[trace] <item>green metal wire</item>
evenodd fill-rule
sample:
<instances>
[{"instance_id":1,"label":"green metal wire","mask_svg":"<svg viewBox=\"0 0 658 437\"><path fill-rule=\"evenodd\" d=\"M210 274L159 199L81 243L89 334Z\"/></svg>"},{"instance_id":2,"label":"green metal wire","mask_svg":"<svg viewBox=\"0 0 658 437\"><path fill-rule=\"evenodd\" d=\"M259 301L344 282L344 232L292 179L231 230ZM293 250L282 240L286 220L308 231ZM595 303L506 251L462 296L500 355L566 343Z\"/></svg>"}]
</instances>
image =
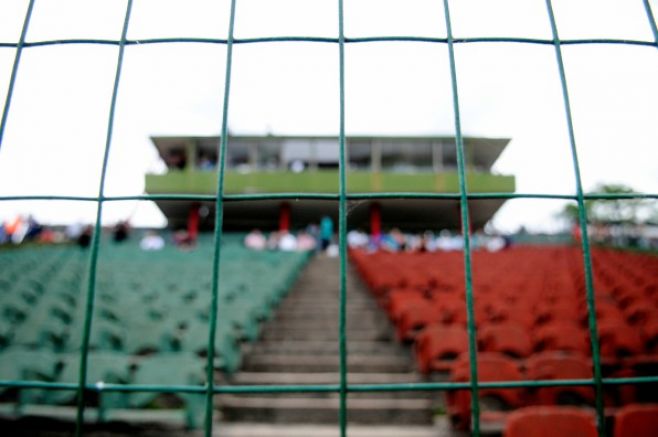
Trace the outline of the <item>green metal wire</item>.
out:
<instances>
[{"instance_id":1,"label":"green metal wire","mask_svg":"<svg viewBox=\"0 0 658 437\"><path fill-rule=\"evenodd\" d=\"M216 205L212 283L212 295L207 356L207 367L206 396L204 429L206 437L212 437L214 401L214 367L215 345L218 311L219 280L221 255L221 243L223 228L223 201L227 143L228 143L228 118L232 63L233 46L232 42L234 32L236 0L232 0L230 4L228 37L223 104L220 146L219 156L217 193L215 199Z\"/></svg>"},{"instance_id":2,"label":"green metal wire","mask_svg":"<svg viewBox=\"0 0 658 437\"><path fill-rule=\"evenodd\" d=\"M75 435L78 437L82 435L83 429L85 402L84 398L87 372L89 345L95 299L96 283L96 277L100 239L102 231L101 225L103 201L99 200L97 208L95 225L92 239L88 270L89 274L86 301L85 317L83 329L79 370L79 382L77 396L76 428ZM123 63L125 44L119 44L117 64L109 113L104 154L99 185L99 199L103 197L114 124L114 118L119 85ZM127 1L121 37L122 41L126 38L132 6L132 0Z\"/></svg>"},{"instance_id":3,"label":"green metal wire","mask_svg":"<svg viewBox=\"0 0 658 437\"><path fill-rule=\"evenodd\" d=\"M477 437L480 435L480 422L478 376L477 358L476 324L474 312L474 303L472 279L471 251L470 242L470 224L467 192L468 192L465 168L464 149L461 127L459 100L456 69L449 4L449 0L444 0L445 19L448 41L448 50L450 65L451 81L455 127L457 162L460 193L460 203L461 221L464 246L463 250L464 256L465 289L466 299L468 346L470 373L471 405L472 417L472 434Z\"/></svg>"},{"instance_id":4,"label":"green metal wire","mask_svg":"<svg viewBox=\"0 0 658 437\"><path fill-rule=\"evenodd\" d=\"M214 385L213 394L276 393L338 393L342 390L340 384L328 384L306 385L288 384L284 385ZM465 390L471 387L471 382L423 382L419 383L348 384L346 388L348 393L393 392L407 391L409 392ZM131 393L136 392L205 394L208 386L182 385L163 385L121 384L105 383L101 384L85 384L85 390L92 392L118 392ZM478 382L478 387L482 389L501 388L529 388L554 387L592 386L596 383L594 379L570 379L568 380L542 380ZM78 383L67 383L21 380L0 381L0 387L5 388L37 389L61 391L73 391L78 389ZM604 386L651 384L658 383L658 376L644 376L642 377L607 378L602 379Z\"/></svg>"},{"instance_id":5,"label":"green metal wire","mask_svg":"<svg viewBox=\"0 0 658 437\"><path fill-rule=\"evenodd\" d=\"M215 201L218 196L209 194L172 194L151 194L120 196L107 196L102 198L91 196L28 195L6 196L0 196L0 201L24 201L47 200L96 202L102 200L103 202L168 200L175 201ZM289 192L291 193L260 193L238 194L225 194L221 197L223 202L237 202L280 199L291 200L315 200L336 201L340 198L338 194ZM413 199L460 200L461 194L455 193L399 192L388 192L384 193L346 193L346 200ZM578 200L577 195L530 193L466 193L468 200L505 199L537 199L560 200ZM584 200L603 200L658 199L658 193L592 193L583 195Z\"/></svg>"},{"instance_id":6,"label":"green metal wire","mask_svg":"<svg viewBox=\"0 0 658 437\"><path fill-rule=\"evenodd\" d=\"M247 44L293 42L305 42L339 44L339 38L307 36L279 36L275 37L234 38L233 44ZM447 38L443 38L399 35L400 36L379 36L344 38L344 44L350 44L384 42L414 42L448 44ZM135 40L127 40L125 45L136 46L179 43L186 44L214 44L227 45L227 39L187 37L170 37L166 38L154 38ZM504 37L480 37L454 38L452 44L490 43L513 43L547 45L553 45L553 39L514 37ZM561 40L561 45L589 45L593 44L620 45L655 46L656 42L640 40L604 38L588 38L586 39L569 39ZM27 42L22 46L27 48L64 45L88 44L101 45L119 45L120 41L108 39L59 39ZM0 48L17 48L17 43L0 43Z\"/></svg>"},{"instance_id":7,"label":"green metal wire","mask_svg":"<svg viewBox=\"0 0 658 437\"><path fill-rule=\"evenodd\" d=\"M15 82L17 76L22 52L25 45L25 40L29 26L34 4L34 0L30 0L27 8L23 25L19 41L16 45L16 51L8 88L3 111L2 117L0 121L0 150L2 146L5 129L6 123L12 99Z\"/></svg>"},{"instance_id":8,"label":"green metal wire","mask_svg":"<svg viewBox=\"0 0 658 437\"><path fill-rule=\"evenodd\" d=\"M340 269L339 298L339 369L340 373L339 412L340 436L346 437L347 433L347 344L346 325L347 261L347 197L346 168L345 113L345 66L344 17L343 0L338 0L339 54L339 249Z\"/></svg>"},{"instance_id":9,"label":"green metal wire","mask_svg":"<svg viewBox=\"0 0 658 437\"><path fill-rule=\"evenodd\" d=\"M654 44L658 49L658 29L650 4L648 0L643 0L643 2L647 16L654 38Z\"/></svg>"},{"instance_id":10,"label":"green metal wire","mask_svg":"<svg viewBox=\"0 0 658 437\"><path fill-rule=\"evenodd\" d=\"M546 6L555 43L554 44L560 79L568 131L571 156L575 175L578 210L578 216L581 236L585 274L586 297L588 313L588 324L591 343L593 363L593 370L595 385L595 403L599 436L605 437L606 433L602 378L601 364L598 335L592 267L591 253L589 243L587 227L587 219L579 164L568 89L566 76L559 39L557 26L554 15L551 0L546 0Z\"/></svg>"},{"instance_id":11,"label":"green metal wire","mask_svg":"<svg viewBox=\"0 0 658 437\"><path fill-rule=\"evenodd\" d=\"M565 71L561 50L561 45L614 44L658 47L658 29L648 0L642 0L655 41L612 39L574 39L560 40L551 2L546 0L553 39L502 37L455 38L452 34L449 0L444 0L447 38L410 36L386 36L345 38L343 0L338 0L339 38L304 36L263 37L239 39L233 38L236 1L231 1L228 39L194 38L161 38L130 40L126 37L133 0L127 0L121 40L85 39L68 39L25 42L35 0L29 0L20 37L18 43L0 43L0 48L15 48L16 51L0 126L0 143L1 147L22 52L26 48L79 44L117 45L119 49L116 73L109 115L106 140L98 196L64 196L50 195L0 196L0 201L35 200L89 201L98 203L89 261L89 269L78 383L58 383L35 381L0 381L0 387L32 388L77 391L76 436L82 435L85 405L84 392L144 392L205 394L205 436L212 435L214 395L224 393L338 393L340 397L339 421L341 437L347 434L347 394L353 392L444 391L470 389L473 415L473 435L480 434L478 390L486 388L523 388L565 386L593 386L596 392L596 406L599 435L604 436L603 385L613 385L658 383L658 376L622 378L602 378L596 322L591 253L587 232L585 200L658 199L657 193L583 193ZM339 201L339 251L340 257L339 320L340 379L338 384L310 385L265 385L223 386L214 384L214 344L219 314L218 301L224 202L268 200L293 199ZM349 384L347 378L346 300L347 292L347 201L368 199L439 199L460 201L464 243L464 258L471 381L467 382L436 382L389 384ZM154 385L86 384L90 334L92 326L103 203L113 201L143 201L148 200L197 201L216 202L211 308L206 369L207 381L205 386L179 385ZM478 382L476 337L474 313L468 201L482 199L515 199L519 198L571 200L578 202L588 311L588 321L593 357L593 379L570 380L514 381ZM339 103L340 107L339 132L339 193L284 193L224 194L225 153L228 142L228 116L233 45L270 42L306 42L339 44ZM455 123L459 182L459 193L422 193L418 192L382 193L347 193L346 174L345 91L345 43L407 42L447 44L449 54ZM113 130L116 103L125 47L165 43L195 43L227 45L226 69L217 189L216 194L149 194L129 196L104 196L104 189ZM576 195L533 193L468 193L464 162L454 45L468 43L522 43L554 46L561 83L569 136L571 156L576 180Z\"/></svg>"}]
</instances>

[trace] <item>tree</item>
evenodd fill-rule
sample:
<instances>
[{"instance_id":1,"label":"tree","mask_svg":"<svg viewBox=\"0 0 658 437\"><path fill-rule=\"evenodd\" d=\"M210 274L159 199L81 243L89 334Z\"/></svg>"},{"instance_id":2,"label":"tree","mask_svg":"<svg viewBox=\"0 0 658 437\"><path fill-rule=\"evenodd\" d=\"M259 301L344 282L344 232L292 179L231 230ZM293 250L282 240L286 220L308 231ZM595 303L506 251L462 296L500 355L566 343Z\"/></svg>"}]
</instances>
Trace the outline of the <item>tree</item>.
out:
<instances>
[{"instance_id":1,"label":"tree","mask_svg":"<svg viewBox=\"0 0 658 437\"><path fill-rule=\"evenodd\" d=\"M640 224L652 221L652 217L656 212L650 203L643 199L589 199L585 201L585 209L587 216L588 222L594 224ZM637 192L630 187L620 184L598 184L590 194L631 194ZM565 219L572 224L577 223L579 210L578 205L571 203L564 206L559 216Z\"/></svg>"}]
</instances>

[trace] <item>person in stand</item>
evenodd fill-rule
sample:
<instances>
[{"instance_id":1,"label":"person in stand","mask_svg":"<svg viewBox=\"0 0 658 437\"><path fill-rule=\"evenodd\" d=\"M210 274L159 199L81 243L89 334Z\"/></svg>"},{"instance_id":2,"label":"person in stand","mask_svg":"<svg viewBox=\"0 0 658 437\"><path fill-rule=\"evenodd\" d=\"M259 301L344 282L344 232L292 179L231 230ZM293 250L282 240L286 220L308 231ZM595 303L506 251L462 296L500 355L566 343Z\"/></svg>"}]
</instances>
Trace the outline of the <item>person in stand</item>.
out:
<instances>
[{"instance_id":1,"label":"person in stand","mask_svg":"<svg viewBox=\"0 0 658 437\"><path fill-rule=\"evenodd\" d=\"M297 237L297 251L314 251L316 248L316 239L309 233L305 231L300 231Z\"/></svg>"},{"instance_id":2,"label":"person in stand","mask_svg":"<svg viewBox=\"0 0 658 437\"><path fill-rule=\"evenodd\" d=\"M321 249L325 252L332 242L333 236L333 223L332 219L328 216L323 216L320 223L320 235Z\"/></svg>"},{"instance_id":3,"label":"person in stand","mask_svg":"<svg viewBox=\"0 0 658 437\"><path fill-rule=\"evenodd\" d=\"M113 239L115 243L121 243L127 240L129 236L129 226L127 221L119 221L115 226L113 232Z\"/></svg>"},{"instance_id":4,"label":"person in stand","mask_svg":"<svg viewBox=\"0 0 658 437\"><path fill-rule=\"evenodd\" d=\"M282 231L280 235L279 244L278 246L279 250L288 252L297 250L297 238L293 234L288 231Z\"/></svg>"},{"instance_id":5,"label":"person in stand","mask_svg":"<svg viewBox=\"0 0 658 437\"><path fill-rule=\"evenodd\" d=\"M267 245L267 241L265 237L259 229L254 229L246 235L244 241L245 247L254 250L264 250Z\"/></svg>"},{"instance_id":6,"label":"person in stand","mask_svg":"<svg viewBox=\"0 0 658 437\"><path fill-rule=\"evenodd\" d=\"M157 232L153 231L148 231L144 236L140 242L140 248L144 251L155 251L162 250L165 245L165 241Z\"/></svg>"},{"instance_id":7,"label":"person in stand","mask_svg":"<svg viewBox=\"0 0 658 437\"><path fill-rule=\"evenodd\" d=\"M84 249L88 248L91 243L93 231L93 227L90 225L88 225L84 227L82 231L77 238L77 245Z\"/></svg>"}]
</instances>

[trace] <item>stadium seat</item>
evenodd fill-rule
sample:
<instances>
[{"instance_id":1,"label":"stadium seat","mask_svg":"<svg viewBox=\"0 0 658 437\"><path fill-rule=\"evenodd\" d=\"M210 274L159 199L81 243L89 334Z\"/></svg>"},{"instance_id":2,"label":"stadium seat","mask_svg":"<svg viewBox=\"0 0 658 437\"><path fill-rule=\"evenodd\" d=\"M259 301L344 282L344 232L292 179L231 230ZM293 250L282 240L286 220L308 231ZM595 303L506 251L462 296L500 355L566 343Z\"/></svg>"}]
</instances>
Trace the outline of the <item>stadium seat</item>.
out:
<instances>
[{"instance_id":1,"label":"stadium seat","mask_svg":"<svg viewBox=\"0 0 658 437\"><path fill-rule=\"evenodd\" d=\"M561 351L588 354L590 349L589 344L588 337L584 330L574 323L568 322L555 322L540 326L534 331L533 348L535 352L550 351Z\"/></svg>"},{"instance_id":2,"label":"stadium seat","mask_svg":"<svg viewBox=\"0 0 658 437\"><path fill-rule=\"evenodd\" d=\"M594 414L589 411L580 408L563 406L557 407L540 406L538 407L526 407L513 412L508 416L504 432L504 437L546 437L563 436L594 437L598 436Z\"/></svg>"},{"instance_id":3,"label":"stadium seat","mask_svg":"<svg viewBox=\"0 0 658 437\"><path fill-rule=\"evenodd\" d=\"M649 321L642 327L642 332L644 340L645 351L648 353L658 353L658 318L653 320Z\"/></svg>"},{"instance_id":4,"label":"stadium seat","mask_svg":"<svg viewBox=\"0 0 658 437\"><path fill-rule=\"evenodd\" d=\"M592 379L592 366L590 360L583 356L550 351L534 355L526 361L526 373L528 378L534 380L547 380L558 379L562 380L579 379ZM531 391L531 397L534 403L542 405L593 404L595 397L593 388L584 386L564 386L560 387L541 387Z\"/></svg>"},{"instance_id":5,"label":"stadium seat","mask_svg":"<svg viewBox=\"0 0 658 437\"><path fill-rule=\"evenodd\" d=\"M404 288L395 288L388 292L380 301L391 319L395 324L408 305L419 304L426 304L426 299L423 293L417 290L413 290Z\"/></svg>"},{"instance_id":6,"label":"stadium seat","mask_svg":"<svg viewBox=\"0 0 658 437\"><path fill-rule=\"evenodd\" d=\"M520 358L528 356L532 351L532 344L526 328L519 324L511 323L505 323L498 325L486 325L478 330L479 349L484 352L498 352L516 358Z\"/></svg>"},{"instance_id":7,"label":"stadium seat","mask_svg":"<svg viewBox=\"0 0 658 437\"><path fill-rule=\"evenodd\" d=\"M457 357L468 351L468 337L466 329L461 326L450 326L433 324L426 327L416 335L415 346L415 354L418 367L421 373L428 373L432 371L444 372L449 370Z\"/></svg>"},{"instance_id":8,"label":"stadium seat","mask_svg":"<svg viewBox=\"0 0 658 437\"><path fill-rule=\"evenodd\" d=\"M241 359L238 346L238 340L236 336L233 332L233 326L229 323L218 321L218 325L215 340L215 352L218 363L217 367L223 369L228 373L232 373L236 371L240 363ZM204 357L207 353L209 334L209 324L196 320L191 320L181 333L176 335L171 341L174 345L171 349L190 352Z\"/></svg>"},{"instance_id":9,"label":"stadium seat","mask_svg":"<svg viewBox=\"0 0 658 437\"><path fill-rule=\"evenodd\" d=\"M173 354L161 354L143 359L137 362L137 369L134 375L134 383L148 385L188 385L201 387L205 381L203 362L198 359L195 355L187 353L175 353ZM189 428L194 428L199 422L203 413L204 397L196 394L183 393L174 395L180 398L185 404L185 420ZM162 394L155 392L138 392L130 394L128 402L132 407L145 407Z\"/></svg>"},{"instance_id":10,"label":"stadium seat","mask_svg":"<svg viewBox=\"0 0 658 437\"><path fill-rule=\"evenodd\" d=\"M478 355L478 381L482 382L501 381L522 381L522 373L515 361L502 355L494 353L483 353ZM454 428L464 430L469 429L471 417L471 395L469 390L455 390L447 393L447 410ZM483 399L492 400L497 410L505 411L517 408L524 404L524 395L521 389L508 389L488 388L479 390L480 403ZM450 382L470 382L470 368L468 358L463 356L453 367L450 378Z\"/></svg>"},{"instance_id":11,"label":"stadium seat","mask_svg":"<svg viewBox=\"0 0 658 437\"><path fill-rule=\"evenodd\" d=\"M428 299L423 299L423 301L412 301L407 303L399 313L396 322L396 335L399 342L412 342L421 331L427 326L431 324L437 324L443 322L442 311Z\"/></svg>"},{"instance_id":12,"label":"stadium seat","mask_svg":"<svg viewBox=\"0 0 658 437\"><path fill-rule=\"evenodd\" d=\"M641 336L637 329L628 325L624 322L605 321L598 324L598 332L600 347L600 352L603 358L609 358L614 359L624 357L631 357L642 353L644 349L643 342Z\"/></svg>"},{"instance_id":13,"label":"stadium seat","mask_svg":"<svg viewBox=\"0 0 658 437\"><path fill-rule=\"evenodd\" d=\"M614 431L614 437L655 437L658 433L658 404L632 404L622 408L615 414Z\"/></svg>"}]
</instances>

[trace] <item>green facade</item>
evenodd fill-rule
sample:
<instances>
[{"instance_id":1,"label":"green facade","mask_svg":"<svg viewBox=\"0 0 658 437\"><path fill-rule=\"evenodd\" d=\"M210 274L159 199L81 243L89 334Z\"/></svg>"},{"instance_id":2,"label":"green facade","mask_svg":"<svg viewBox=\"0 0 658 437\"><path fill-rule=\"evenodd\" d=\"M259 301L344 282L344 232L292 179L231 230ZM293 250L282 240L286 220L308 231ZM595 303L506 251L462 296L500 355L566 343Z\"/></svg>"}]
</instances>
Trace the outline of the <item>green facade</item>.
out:
<instances>
[{"instance_id":1,"label":"green facade","mask_svg":"<svg viewBox=\"0 0 658 437\"><path fill-rule=\"evenodd\" d=\"M338 170L320 170L297 173L279 171L242 173L228 170L225 176L225 192L229 194L252 193L278 193L293 192L316 193L336 193L338 189ZM355 193L390 192L424 192L459 193L458 176L456 170L439 173L376 173L364 171L352 171L347 173L347 191ZM214 194L217 186L217 172L188 170L182 171L171 170L167 173L160 175L146 175L145 186L146 192L152 194L165 193ZM510 193L515 191L515 177L481 172L467 172L468 192L477 193L495 192L500 193Z\"/></svg>"}]
</instances>

